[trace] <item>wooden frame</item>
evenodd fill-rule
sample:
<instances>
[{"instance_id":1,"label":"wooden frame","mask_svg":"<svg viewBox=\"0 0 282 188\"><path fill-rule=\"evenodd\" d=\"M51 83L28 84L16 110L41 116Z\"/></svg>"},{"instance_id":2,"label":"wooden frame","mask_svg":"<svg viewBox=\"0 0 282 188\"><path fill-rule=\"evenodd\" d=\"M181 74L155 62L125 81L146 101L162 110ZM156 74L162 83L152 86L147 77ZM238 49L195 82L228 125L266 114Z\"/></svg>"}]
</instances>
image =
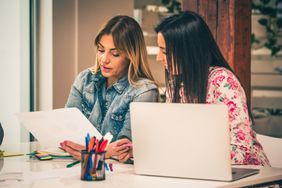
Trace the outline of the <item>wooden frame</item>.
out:
<instances>
[{"instance_id":1,"label":"wooden frame","mask_svg":"<svg viewBox=\"0 0 282 188\"><path fill-rule=\"evenodd\" d=\"M224 56L239 78L242 85L245 90L248 101L250 101L250 83L251 74L250 76L251 58L251 0L182 0L182 10L188 10L196 12L202 16L207 23L215 38Z\"/></svg>"}]
</instances>

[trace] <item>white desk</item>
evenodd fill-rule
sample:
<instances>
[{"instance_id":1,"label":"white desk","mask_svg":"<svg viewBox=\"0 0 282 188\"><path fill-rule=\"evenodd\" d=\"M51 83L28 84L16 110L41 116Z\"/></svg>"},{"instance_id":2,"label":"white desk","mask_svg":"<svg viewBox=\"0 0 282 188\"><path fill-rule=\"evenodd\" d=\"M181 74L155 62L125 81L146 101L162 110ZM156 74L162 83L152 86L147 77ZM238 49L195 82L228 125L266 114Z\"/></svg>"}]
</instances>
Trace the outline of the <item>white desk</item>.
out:
<instances>
[{"instance_id":1,"label":"white desk","mask_svg":"<svg viewBox=\"0 0 282 188\"><path fill-rule=\"evenodd\" d=\"M10 157L0 160L0 168L3 161L3 166L0 172L0 187L21 187L25 188L29 187L38 188L45 188L65 187L69 188L80 187L85 187L98 188L103 187L111 188L109 187L119 188L117 187L128 188L161 187L165 188L178 187L176 188L199 187L239 187L251 185L280 180L282 180L282 169L268 168L262 168L260 174L252 176L233 182L220 182L216 181L194 180L190 179L170 178L147 176L142 176L134 174L134 170L132 165L121 164L117 162L113 161L114 172L106 172L106 180L98 182L89 182L80 180L80 165L77 165L71 168L66 168L66 165L71 161L61 160L39 161L36 159L30 159L29 156L21 156L17 157Z\"/></svg>"}]
</instances>

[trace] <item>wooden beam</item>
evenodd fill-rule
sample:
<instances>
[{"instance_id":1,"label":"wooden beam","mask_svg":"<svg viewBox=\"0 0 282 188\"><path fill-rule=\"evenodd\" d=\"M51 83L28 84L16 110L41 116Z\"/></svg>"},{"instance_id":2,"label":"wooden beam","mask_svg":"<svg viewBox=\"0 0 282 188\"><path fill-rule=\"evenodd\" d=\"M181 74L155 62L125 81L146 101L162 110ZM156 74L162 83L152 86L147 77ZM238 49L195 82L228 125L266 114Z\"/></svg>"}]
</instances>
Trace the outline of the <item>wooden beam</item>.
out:
<instances>
[{"instance_id":1,"label":"wooden beam","mask_svg":"<svg viewBox=\"0 0 282 188\"><path fill-rule=\"evenodd\" d=\"M251 0L186 0L182 0L182 10L188 10L196 12L201 15L208 25L214 36L221 51L231 67L234 71L238 77L242 85L245 90L247 98L250 102L250 82L251 48Z\"/></svg>"},{"instance_id":2,"label":"wooden beam","mask_svg":"<svg viewBox=\"0 0 282 188\"><path fill-rule=\"evenodd\" d=\"M251 90L251 34L251 0L242 0L244 1L233 0L235 5L235 10L234 14L235 14L234 18L235 18L234 28L235 32L234 31L235 36L234 49L234 59L233 63L234 63L233 67L239 78L241 83L244 88L249 102L250 102Z\"/></svg>"},{"instance_id":3,"label":"wooden beam","mask_svg":"<svg viewBox=\"0 0 282 188\"><path fill-rule=\"evenodd\" d=\"M198 0L182 0L182 10L189 10L194 12L198 12Z\"/></svg>"}]
</instances>

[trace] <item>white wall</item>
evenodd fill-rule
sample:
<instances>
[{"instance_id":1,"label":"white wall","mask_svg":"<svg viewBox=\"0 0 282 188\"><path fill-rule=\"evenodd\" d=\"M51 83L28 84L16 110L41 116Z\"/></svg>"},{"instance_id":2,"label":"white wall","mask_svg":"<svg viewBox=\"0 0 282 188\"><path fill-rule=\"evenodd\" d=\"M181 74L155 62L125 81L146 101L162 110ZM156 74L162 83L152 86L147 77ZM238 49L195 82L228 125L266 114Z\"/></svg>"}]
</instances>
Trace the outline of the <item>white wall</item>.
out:
<instances>
[{"instance_id":1,"label":"white wall","mask_svg":"<svg viewBox=\"0 0 282 188\"><path fill-rule=\"evenodd\" d=\"M29 135L24 130L23 131L14 115L14 113L22 111L28 111L29 107L29 0L0 0L0 23L1 27L0 32L0 83L1 90L0 95L0 120L4 129L5 134L1 149L5 149L9 146L23 141L27 141Z\"/></svg>"},{"instance_id":2,"label":"white wall","mask_svg":"<svg viewBox=\"0 0 282 188\"><path fill-rule=\"evenodd\" d=\"M52 9L53 4L51 0L39 0L39 31L38 36L39 40L38 49L38 86L37 84L38 92L38 110L48 110L53 109L53 7Z\"/></svg>"},{"instance_id":3,"label":"white wall","mask_svg":"<svg viewBox=\"0 0 282 188\"><path fill-rule=\"evenodd\" d=\"M77 0L62 0L58 1L52 0L39 0L39 31L38 36L39 40L38 49L38 101L37 110L48 110L56 108L63 108L67 100L71 86L77 74L84 69L94 65L95 53L95 49L93 43L94 38L98 30L104 22L115 15L124 14L131 16L133 15L134 4L133 0L124 0L114 5L112 0L95 1L91 0L85 0L81 1Z\"/></svg>"}]
</instances>

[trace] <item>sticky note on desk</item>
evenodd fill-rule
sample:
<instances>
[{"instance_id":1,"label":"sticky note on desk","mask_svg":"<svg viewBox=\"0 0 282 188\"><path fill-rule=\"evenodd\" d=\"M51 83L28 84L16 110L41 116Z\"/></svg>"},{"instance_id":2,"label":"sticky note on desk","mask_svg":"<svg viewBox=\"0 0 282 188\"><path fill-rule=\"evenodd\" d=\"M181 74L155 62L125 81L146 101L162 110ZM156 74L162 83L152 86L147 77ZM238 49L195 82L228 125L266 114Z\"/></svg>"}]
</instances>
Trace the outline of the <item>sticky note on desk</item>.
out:
<instances>
[{"instance_id":1,"label":"sticky note on desk","mask_svg":"<svg viewBox=\"0 0 282 188\"><path fill-rule=\"evenodd\" d=\"M49 160L53 159L53 157L47 154L43 153L38 153L34 155L40 160Z\"/></svg>"},{"instance_id":2,"label":"sticky note on desk","mask_svg":"<svg viewBox=\"0 0 282 188\"><path fill-rule=\"evenodd\" d=\"M19 153L15 152L4 151L3 153L3 157L9 157L20 156L25 155L23 153Z\"/></svg>"}]
</instances>

